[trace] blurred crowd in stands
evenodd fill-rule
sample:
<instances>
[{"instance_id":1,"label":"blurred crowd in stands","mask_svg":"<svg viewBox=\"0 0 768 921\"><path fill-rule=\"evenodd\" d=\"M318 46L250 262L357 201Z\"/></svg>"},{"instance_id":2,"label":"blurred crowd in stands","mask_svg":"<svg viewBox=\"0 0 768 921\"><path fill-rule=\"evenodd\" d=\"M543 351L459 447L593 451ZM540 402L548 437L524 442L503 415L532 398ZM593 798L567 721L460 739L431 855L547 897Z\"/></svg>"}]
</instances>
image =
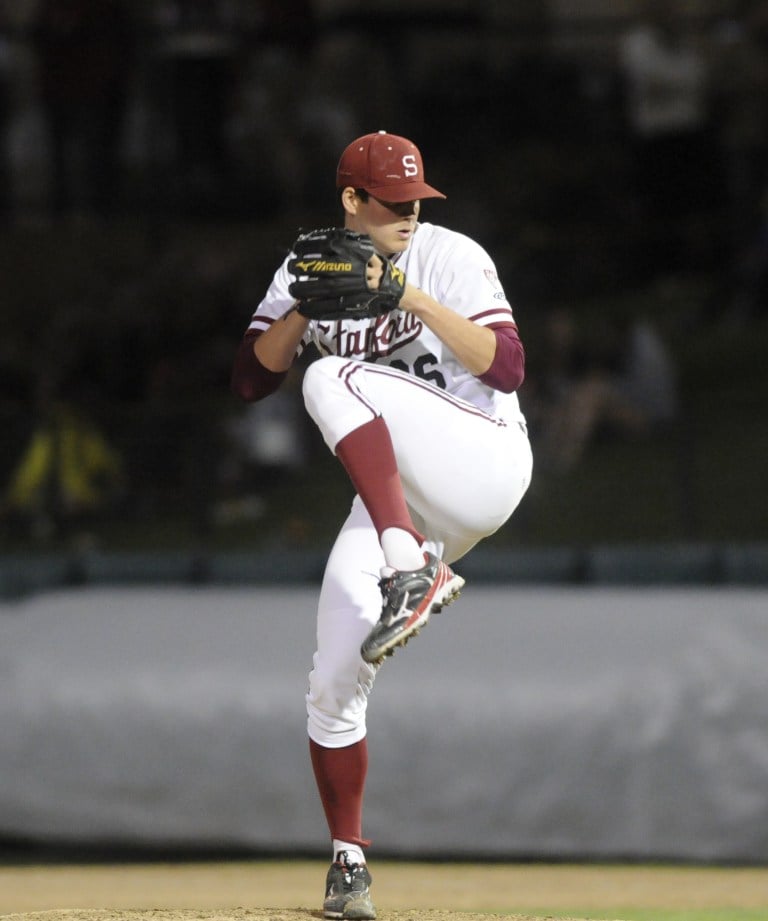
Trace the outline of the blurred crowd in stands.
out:
<instances>
[{"instance_id":1,"label":"blurred crowd in stands","mask_svg":"<svg viewBox=\"0 0 768 921\"><path fill-rule=\"evenodd\" d=\"M0 0L0 211L4 241L59 233L64 253L96 235L121 250L113 259L83 258L83 277L63 302L56 289L22 277L28 262L19 262L19 294L4 318L0 359L4 415L24 418L0 452L5 520L28 518L42 533L72 516L95 514L128 499L137 514L173 488L183 496L219 496L219 519L260 513L261 492L302 466L313 449L293 386L264 406L230 406L222 419L231 354L272 272L297 229L331 221L336 212L333 177L337 155L351 137L381 128L414 138L425 155L429 175L450 197L424 216L476 235L495 258L532 355L524 399L542 472L565 473L577 465L595 434L608 430L633 439L666 429L681 412L674 357L655 316L605 317L605 326L585 340L575 301L690 274L707 273L716 293L699 320L741 322L768 312L768 1L675 4L672 0L639 0L627 16L558 24L544 3L404 3L394 12L384 4L327 5L299 0ZM147 232L130 256L120 229L134 222ZM115 406L142 424L113 426ZM188 230L212 225L215 235Z\"/></svg>"}]
</instances>

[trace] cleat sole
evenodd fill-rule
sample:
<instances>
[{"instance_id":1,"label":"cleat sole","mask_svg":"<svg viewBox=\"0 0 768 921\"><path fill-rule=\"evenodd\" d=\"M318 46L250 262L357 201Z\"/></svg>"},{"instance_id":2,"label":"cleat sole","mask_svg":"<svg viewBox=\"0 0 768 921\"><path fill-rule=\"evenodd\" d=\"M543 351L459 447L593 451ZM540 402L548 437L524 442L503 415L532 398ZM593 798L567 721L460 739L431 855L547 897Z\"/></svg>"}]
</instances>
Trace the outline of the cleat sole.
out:
<instances>
[{"instance_id":1,"label":"cleat sole","mask_svg":"<svg viewBox=\"0 0 768 921\"><path fill-rule=\"evenodd\" d=\"M458 598L465 583L463 578L455 576L459 584L450 590L450 594L446 596L439 602L433 602L423 619L417 622L417 626L406 634L396 638L384 649L379 657L369 663L377 666L383 663L385 659L391 657L397 649L406 646L411 637L418 635L424 627L428 625L431 615L442 611L444 607L450 604Z\"/></svg>"}]
</instances>

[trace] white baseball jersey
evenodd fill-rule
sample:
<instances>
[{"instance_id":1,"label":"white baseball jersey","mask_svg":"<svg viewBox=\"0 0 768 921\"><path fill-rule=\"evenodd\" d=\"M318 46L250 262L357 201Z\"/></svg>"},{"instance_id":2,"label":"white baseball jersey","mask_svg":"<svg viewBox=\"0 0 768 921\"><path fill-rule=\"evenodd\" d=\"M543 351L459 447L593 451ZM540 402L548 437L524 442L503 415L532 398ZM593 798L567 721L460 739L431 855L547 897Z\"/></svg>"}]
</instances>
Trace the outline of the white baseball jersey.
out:
<instances>
[{"instance_id":1,"label":"white baseball jersey","mask_svg":"<svg viewBox=\"0 0 768 921\"><path fill-rule=\"evenodd\" d=\"M396 310L373 319L311 322L298 353L313 341L321 353L385 364L411 373L507 422L524 422L516 393L506 394L484 384L462 366L451 351L416 316L404 311ZM489 325L513 322L512 310L497 276L494 262L480 245L461 233L428 223L419 223L406 251L393 260L405 274L407 281L429 294L439 302L480 325ZM249 329L262 331L286 312L295 301L287 289L294 277L287 270L288 256L279 269L251 321Z\"/></svg>"}]
</instances>

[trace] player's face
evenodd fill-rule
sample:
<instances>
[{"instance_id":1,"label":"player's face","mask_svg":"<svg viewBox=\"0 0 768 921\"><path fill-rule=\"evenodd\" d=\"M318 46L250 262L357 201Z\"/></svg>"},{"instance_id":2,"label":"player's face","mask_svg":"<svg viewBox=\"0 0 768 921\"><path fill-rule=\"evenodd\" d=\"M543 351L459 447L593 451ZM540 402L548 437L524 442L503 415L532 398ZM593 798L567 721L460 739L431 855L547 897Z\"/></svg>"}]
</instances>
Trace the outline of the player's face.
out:
<instances>
[{"instance_id":1,"label":"player's face","mask_svg":"<svg viewBox=\"0 0 768 921\"><path fill-rule=\"evenodd\" d=\"M357 207L355 218L356 230L369 235L377 251L388 256L404 251L407 247L414 233L420 209L420 200L399 203L387 202L369 195L366 202L359 198L356 199Z\"/></svg>"}]
</instances>

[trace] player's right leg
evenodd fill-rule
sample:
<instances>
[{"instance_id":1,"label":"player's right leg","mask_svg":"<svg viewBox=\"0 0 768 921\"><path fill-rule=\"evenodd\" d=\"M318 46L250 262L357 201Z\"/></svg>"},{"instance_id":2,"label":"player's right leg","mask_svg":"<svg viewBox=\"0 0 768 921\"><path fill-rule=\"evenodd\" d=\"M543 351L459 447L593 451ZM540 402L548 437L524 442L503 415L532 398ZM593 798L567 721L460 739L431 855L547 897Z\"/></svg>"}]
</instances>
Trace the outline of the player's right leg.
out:
<instances>
[{"instance_id":1,"label":"player's right leg","mask_svg":"<svg viewBox=\"0 0 768 921\"><path fill-rule=\"evenodd\" d=\"M351 858L346 850L341 850L337 854L328 871L326 878L326 891L323 906L324 918L329 919L345 919L345 921L371 921L376 918L376 911L371 899L370 890L372 878L365 862L356 862Z\"/></svg>"},{"instance_id":2,"label":"player's right leg","mask_svg":"<svg viewBox=\"0 0 768 921\"><path fill-rule=\"evenodd\" d=\"M384 561L375 530L361 500L355 499L352 510L331 551L325 573L318 606L317 642L306 700L312 765L332 841L332 862L327 875L323 914L328 918L371 919L376 917L369 890L371 880L364 851L370 842L362 837L363 795L367 768L366 725L367 699L373 685L376 669L360 659L360 644L378 618L381 603L376 574Z\"/></svg>"}]
</instances>

